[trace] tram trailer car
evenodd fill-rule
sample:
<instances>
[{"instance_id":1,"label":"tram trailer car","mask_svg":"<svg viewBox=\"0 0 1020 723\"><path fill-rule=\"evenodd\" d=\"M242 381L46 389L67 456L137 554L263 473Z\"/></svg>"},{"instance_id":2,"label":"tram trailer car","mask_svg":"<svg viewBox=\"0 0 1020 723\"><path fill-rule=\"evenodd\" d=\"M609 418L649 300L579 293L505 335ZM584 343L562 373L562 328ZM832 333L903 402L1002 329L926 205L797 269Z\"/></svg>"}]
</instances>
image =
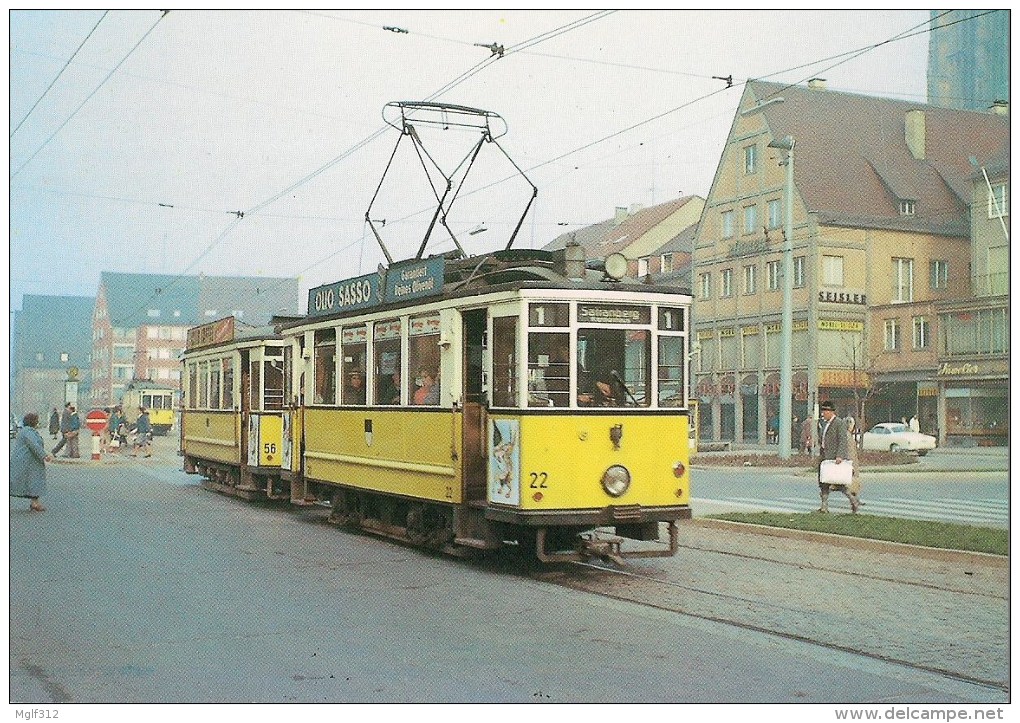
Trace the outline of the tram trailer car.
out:
<instances>
[{"instance_id":1,"label":"tram trailer car","mask_svg":"<svg viewBox=\"0 0 1020 723\"><path fill-rule=\"evenodd\" d=\"M690 295L675 288L626 283L575 265L568 276L565 252L506 251L458 260L436 257L395 264L384 272L311 289L307 317L280 325L278 337L249 340L249 364L271 344L285 364L280 376L288 400L281 412L279 469L254 468L233 442L244 429L243 386L234 378L232 423L223 422L221 443L202 438L214 425L213 401L227 405L210 387L226 380L200 370L219 353L241 354L237 340L186 350L184 461L188 470L216 475L220 490L274 498L287 490L292 505L328 505L332 521L455 554L517 545L546 561L674 555L678 546L678 520L691 518L686 386Z\"/></svg>"},{"instance_id":2,"label":"tram trailer car","mask_svg":"<svg viewBox=\"0 0 1020 723\"><path fill-rule=\"evenodd\" d=\"M185 472L203 474L205 487L249 499L289 499L289 488L280 481L281 466L284 462L282 437L286 390L290 380L284 377L285 359L290 344L281 339L275 326L238 332L234 317L228 317L190 330L184 358L181 445Z\"/></svg>"},{"instance_id":3,"label":"tram trailer car","mask_svg":"<svg viewBox=\"0 0 1020 723\"><path fill-rule=\"evenodd\" d=\"M135 380L130 382L121 398L121 407L129 419L133 419L140 407L144 407L149 413L149 417L154 435L165 436L174 425L176 401L180 392L170 387L147 380Z\"/></svg>"}]
</instances>

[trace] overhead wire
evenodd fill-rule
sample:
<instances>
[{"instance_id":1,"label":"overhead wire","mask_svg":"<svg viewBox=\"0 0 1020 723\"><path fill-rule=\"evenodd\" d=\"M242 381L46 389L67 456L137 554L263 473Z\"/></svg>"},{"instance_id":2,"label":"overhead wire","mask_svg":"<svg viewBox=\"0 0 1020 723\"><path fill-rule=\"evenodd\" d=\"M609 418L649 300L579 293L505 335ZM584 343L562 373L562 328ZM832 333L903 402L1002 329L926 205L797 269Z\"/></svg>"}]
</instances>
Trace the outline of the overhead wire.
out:
<instances>
[{"instance_id":1,"label":"overhead wire","mask_svg":"<svg viewBox=\"0 0 1020 723\"><path fill-rule=\"evenodd\" d=\"M12 181L56 136L77 114L106 83L155 29L169 11L161 11L160 16L127 53L91 92L43 143L10 177Z\"/></svg>"},{"instance_id":2,"label":"overhead wire","mask_svg":"<svg viewBox=\"0 0 1020 723\"><path fill-rule=\"evenodd\" d=\"M109 13L109 10L103 12L99 19L86 36L67 60L60 70L40 96L31 107L22 119L10 133L10 138L12 138L22 126L43 99L75 58L78 53Z\"/></svg>"},{"instance_id":3,"label":"overhead wire","mask_svg":"<svg viewBox=\"0 0 1020 723\"><path fill-rule=\"evenodd\" d=\"M322 166L307 174L282 190L243 212L237 212L238 216L219 233L207 247L180 272L167 286L167 288L185 277L186 273L204 258L236 228L246 215L256 214L273 203L322 174L379 137L388 130L388 126L383 126ZM538 43L582 26L608 15L615 11L602 11L539 35L514 47L530 47ZM448 91L457 85L465 81L495 60L497 56L490 56L428 96L426 100L431 100ZM312 268L330 259L364 239L359 239L321 259L308 268ZM132 317L146 307L154 295L127 318Z\"/></svg>"}]
</instances>

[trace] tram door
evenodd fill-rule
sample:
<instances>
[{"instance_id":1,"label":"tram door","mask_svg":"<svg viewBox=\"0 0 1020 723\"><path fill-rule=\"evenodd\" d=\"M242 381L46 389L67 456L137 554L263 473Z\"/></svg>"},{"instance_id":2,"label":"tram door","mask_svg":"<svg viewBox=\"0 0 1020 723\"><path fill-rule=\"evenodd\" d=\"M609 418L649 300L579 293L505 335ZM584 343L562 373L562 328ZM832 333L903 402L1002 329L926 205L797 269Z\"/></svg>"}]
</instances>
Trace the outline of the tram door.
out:
<instances>
[{"instance_id":1,"label":"tram door","mask_svg":"<svg viewBox=\"0 0 1020 723\"><path fill-rule=\"evenodd\" d=\"M241 412L240 433L240 460L242 465L246 463L249 440L248 420L250 416L253 383L249 359L249 350L242 350L240 354L240 370L241 374L240 385L240 408ZM259 383L257 377L254 381L256 389Z\"/></svg>"},{"instance_id":2,"label":"tram door","mask_svg":"<svg viewBox=\"0 0 1020 723\"><path fill-rule=\"evenodd\" d=\"M486 477L486 405L487 401L484 374L484 353L486 345L487 311L483 309L464 312L463 317L464 361L462 440L465 500L485 499L487 486Z\"/></svg>"}]
</instances>

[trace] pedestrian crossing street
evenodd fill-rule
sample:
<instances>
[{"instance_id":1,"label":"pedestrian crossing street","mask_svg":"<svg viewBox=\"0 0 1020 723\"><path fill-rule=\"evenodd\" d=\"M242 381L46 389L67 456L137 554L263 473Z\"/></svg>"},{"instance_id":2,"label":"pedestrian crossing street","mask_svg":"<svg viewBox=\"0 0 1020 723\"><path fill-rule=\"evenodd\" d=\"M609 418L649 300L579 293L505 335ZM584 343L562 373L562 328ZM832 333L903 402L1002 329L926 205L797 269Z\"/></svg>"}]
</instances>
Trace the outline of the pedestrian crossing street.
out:
<instances>
[{"instance_id":1,"label":"pedestrian crossing street","mask_svg":"<svg viewBox=\"0 0 1020 723\"><path fill-rule=\"evenodd\" d=\"M907 498L872 498L865 494L861 496L864 504L859 513L902 518L940 521L979 526L1008 527L1008 501L1000 499L961 499L945 498L929 500L922 500ZM729 497L702 500L703 502L730 508L734 511L759 511L800 513L817 510L821 499L815 494L784 497L768 500L745 497ZM829 511L837 514L850 512L849 501L842 493L831 493L829 500ZM696 513L699 500L694 498L692 505Z\"/></svg>"}]
</instances>

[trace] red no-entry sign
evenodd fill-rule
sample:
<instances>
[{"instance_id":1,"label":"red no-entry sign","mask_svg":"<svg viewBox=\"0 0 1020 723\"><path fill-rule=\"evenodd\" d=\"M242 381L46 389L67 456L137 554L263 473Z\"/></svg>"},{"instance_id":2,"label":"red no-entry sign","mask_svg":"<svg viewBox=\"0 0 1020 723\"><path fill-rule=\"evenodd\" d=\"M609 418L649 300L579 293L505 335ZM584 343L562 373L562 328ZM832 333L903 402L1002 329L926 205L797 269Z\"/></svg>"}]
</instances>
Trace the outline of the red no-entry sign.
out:
<instances>
[{"instance_id":1,"label":"red no-entry sign","mask_svg":"<svg viewBox=\"0 0 1020 723\"><path fill-rule=\"evenodd\" d=\"M107 413L99 409L94 409L89 412L86 417L86 427L95 433L100 433L107 426L108 418Z\"/></svg>"}]
</instances>

